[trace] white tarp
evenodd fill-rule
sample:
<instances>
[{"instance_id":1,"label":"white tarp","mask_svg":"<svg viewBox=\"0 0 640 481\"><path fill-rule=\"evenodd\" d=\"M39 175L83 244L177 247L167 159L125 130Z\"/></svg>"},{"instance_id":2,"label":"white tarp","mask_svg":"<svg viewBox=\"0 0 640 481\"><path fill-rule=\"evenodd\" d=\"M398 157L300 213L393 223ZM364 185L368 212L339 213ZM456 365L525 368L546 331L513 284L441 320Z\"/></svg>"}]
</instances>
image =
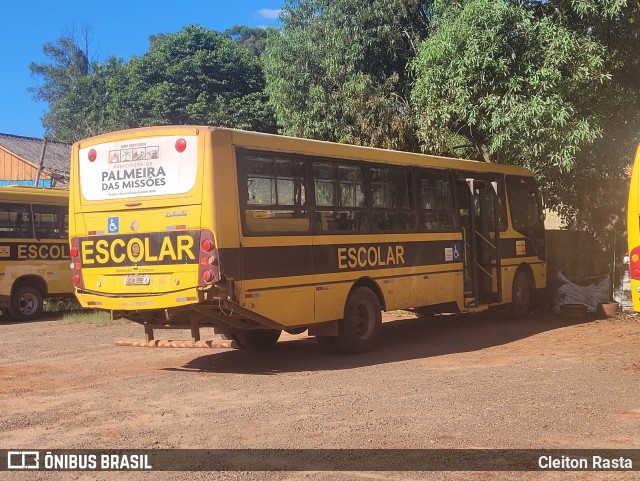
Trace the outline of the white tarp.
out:
<instances>
[{"instance_id":1,"label":"white tarp","mask_svg":"<svg viewBox=\"0 0 640 481\"><path fill-rule=\"evenodd\" d=\"M561 306L571 304L579 304L587 306L587 311L591 313L596 312L599 303L605 303L609 301L610 294L611 282L608 275L587 286L581 286L571 281L559 271L557 275L560 284L553 305L553 312L559 313Z\"/></svg>"}]
</instances>

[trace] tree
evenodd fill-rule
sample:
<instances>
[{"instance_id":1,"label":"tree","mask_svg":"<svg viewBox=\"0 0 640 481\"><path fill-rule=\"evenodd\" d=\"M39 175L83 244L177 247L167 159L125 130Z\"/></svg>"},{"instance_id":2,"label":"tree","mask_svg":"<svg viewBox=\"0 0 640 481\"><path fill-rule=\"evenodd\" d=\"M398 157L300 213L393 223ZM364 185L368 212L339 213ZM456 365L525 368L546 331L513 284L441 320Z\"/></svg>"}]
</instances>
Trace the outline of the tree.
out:
<instances>
[{"instance_id":1,"label":"tree","mask_svg":"<svg viewBox=\"0 0 640 481\"><path fill-rule=\"evenodd\" d=\"M224 31L223 34L228 36L238 44L246 49L256 56L261 56L265 49L268 34L268 30L264 28L253 28L245 26L237 25Z\"/></svg>"},{"instance_id":2,"label":"tree","mask_svg":"<svg viewBox=\"0 0 640 481\"><path fill-rule=\"evenodd\" d=\"M522 165L535 171L545 191L548 202L560 211L571 226L590 229L603 241L621 213L613 206L625 203L620 197L624 164L629 163L633 145L637 144L640 128L638 102L640 95L637 23L640 18L640 5L622 0L520 0L461 0L456 2L436 2L431 36L420 45L418 56L412 64L415 80L412 101L425 151L472 156L480 159ZM598 202L606 205L607 212L596 212ZM461 139L467 150L456 149Z\"/></svg>"},{"instance_id":3,"label":"tree","mask_svg":"<svg viewBox=\"0 0 640 481\"><path fill-rule=\"evenodd\" d=\"M357 144L412 150L417 149L412 109L409 103L410 80L406 70L407 61L414 55L414 45L427 33L428 17L428 2L416 0L373 0L369 2L353 2L346 0L287 0L281 16L283 26L281 30L270 32L264 57L267 91L284 134Z\"/></svg>"},{"instance_id":4,"label":"tree","mask_svg":"<svg viewBox=\"0 0 640 481\"><path fill-rule=\"evenodd\" d=\"M47 135L51 135L60 116L58 105L74 88L77 83L90 73L89 52L91 41L91 30L87 27L83 27L78 35L73 28L55 42L46 43L43 47L43 52L50 60L45 63L30 62L29 67L33 78L42 78L42 85L35 87L29 87L28 91L32 93L34 100L48 102L50 109L43 118L43 122Z\"/></svg>"},{"instance_id":5,"label":"tree","mask_svg":"<svg viewBox=\"0 0 640 481\"><path fill-rule=\"evenodd\" d=\"M275 120L264 93L265 83L260 60L226 36L201 27L189 26L174 34L159 34L151 37L149 51L140 57L133 57L128 62L112 57L104 64L95 64L91 74L75 81L51 106L47 116L58 139L71 141L112 130L144 126L178 124L198 124L215 125L269 132L275 132Z\"/></svg>"},{"instance_id":6,"label":"tree","mask_svg":"<svg viewBox=\"0 0 640 481\"><path fill-rule=\"evenodd\" d=\"M576 152L602 135L601 128L594 114L585 108L597 95L600 85L608 79L604 66L604 49L598 43L569 31L546 17L538 19L523 6L508 1L469 0L458 6L440 6L441 13L432 35L421 44L418 55L412 65L416 78L412 98L425 149L432 152L453 152L453 134L466 138L482 160L521 164L544 174L547 169L566 171L574 165Z\"/></svg>"}]
</instances>

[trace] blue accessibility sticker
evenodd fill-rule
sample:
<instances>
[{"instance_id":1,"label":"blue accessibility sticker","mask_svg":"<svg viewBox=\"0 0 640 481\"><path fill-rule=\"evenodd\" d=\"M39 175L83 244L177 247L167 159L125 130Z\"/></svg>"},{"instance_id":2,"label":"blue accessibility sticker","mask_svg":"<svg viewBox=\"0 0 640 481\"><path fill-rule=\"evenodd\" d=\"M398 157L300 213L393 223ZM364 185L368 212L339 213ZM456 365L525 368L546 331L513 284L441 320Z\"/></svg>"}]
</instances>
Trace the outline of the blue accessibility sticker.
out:
<instances>
[{"instance_id":1,"label":"blue accessibility sticker","mask_svg":"<svg viewBox=\"0 0 640 481\"><path fill-rule=\"evenodd\" d=\"M453 261L461 261L462 257L461 246L461 242L457 241L452 243L453 255Z\"/></svg>"},{"instance_id":2,"label":"blue accessibility sticker","mask_svg":"<svg viewBox=\"0 0 640 481\"><path fill-rule=\"evenodd\" d=\"M107 229L109 233L118 233L119 231L119 217L109 217L108 220L108 225Z\"/></svg>"}]
</instances>

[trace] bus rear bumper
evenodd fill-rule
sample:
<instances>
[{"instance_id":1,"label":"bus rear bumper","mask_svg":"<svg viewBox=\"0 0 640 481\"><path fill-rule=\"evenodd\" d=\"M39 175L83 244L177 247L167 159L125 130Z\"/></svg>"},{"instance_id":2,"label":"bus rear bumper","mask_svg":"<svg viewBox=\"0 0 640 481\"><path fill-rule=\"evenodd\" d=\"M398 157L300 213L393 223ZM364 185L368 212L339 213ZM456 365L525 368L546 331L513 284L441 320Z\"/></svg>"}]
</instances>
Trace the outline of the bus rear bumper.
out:
<instances>
[{"instance_id":1,"label":"bus rear bumper","mask_svg":"<svg viewBox=\"0 0 640 481\"><path fill-rule=\"evenodd\" d=\"M110 310L122 310L127 311L136 310L159 309L165 309L186 306L193 304L198 303L200 299L200 294L196 287L184 290L171 292L172 293L144 296L122 296L112 295L108 296L95 294L84 291L77 291L76 296L83 307Z\"/></svg>"}]
</instances>

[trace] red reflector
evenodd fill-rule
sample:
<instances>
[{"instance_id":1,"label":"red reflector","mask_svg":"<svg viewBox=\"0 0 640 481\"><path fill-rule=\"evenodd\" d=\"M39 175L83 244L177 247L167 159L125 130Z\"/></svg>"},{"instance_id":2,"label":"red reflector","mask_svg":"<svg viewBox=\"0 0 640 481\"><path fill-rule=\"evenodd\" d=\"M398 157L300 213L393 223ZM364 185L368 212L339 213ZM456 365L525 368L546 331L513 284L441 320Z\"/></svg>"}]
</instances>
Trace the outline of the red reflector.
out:
<instances>
[{"instance_id":1,"label":"red reflector","mask_svg":"<svg viewBox=\"0 0 640 481\"><path fill-rule=\"evenodd\" d=\"M202 277L205 282L207 282L211 281L213 277L213 273L211 271L207 270L203 272Z\"/></svg>"},{"instance_id":2,"label":"red reflector","mask_svg":"<svg viewBox=\"0 0 640 481\"><path fill-rule=\"evenodd\" d=\"M181 138L176 141L175 146L177 152L181 153L185 151L187 144L186 145L186 140L182 138Z\"/></svg>"},{"instance_id":3,"label":"red reflector","mask_svg":"<svg viewBox=\"0 0 640 481\"><path fill-rule=\"evenodd\" d=\"M208 264L208 259L205 257L201 257L200 259L200 263L201 265L205 265Z\"/></svg>"},{"instance_id":4,"label":"red reflector","mask_svg":"<svg viewBox=\"0 0 640 481\"><path fill-rule=\"evenodd\" d=\"M74 247L73 246L70 250L70 253L71 257L77 257L78 255L78 249Z\"/></svg>"},{"instance_id":5,"label":"red reflector","mask_svg":"<svg viewBox=\"0 0 640 481\"><path fill-rule=\"evenodd\" d=\"M91 162L95 161L97 157L97 153L95 149L91 149L88 153L88 158L90 162Z\"/></svg>"},{"instance_id":6,"label":"red reflector","mask_svg":"<svg viewBox=\"0 0 640 481\"><path fill-rule=\"evenodd\" d=\"M80 277L79 275L75 275L72 277L72 281L74 285L78 285L80 282Z\"/></svg>"},{"instance_id":7,"label":"red reflector","mask_svg":"<svg viewBox=\"0 0 640 481\"><path fill-rule=\"evenodd\" d=\"M213 243L209 240L204 240L202 243L202 250L206 252L208 252L212 250L213 248Z\"/></svg>"}]
</instances>

